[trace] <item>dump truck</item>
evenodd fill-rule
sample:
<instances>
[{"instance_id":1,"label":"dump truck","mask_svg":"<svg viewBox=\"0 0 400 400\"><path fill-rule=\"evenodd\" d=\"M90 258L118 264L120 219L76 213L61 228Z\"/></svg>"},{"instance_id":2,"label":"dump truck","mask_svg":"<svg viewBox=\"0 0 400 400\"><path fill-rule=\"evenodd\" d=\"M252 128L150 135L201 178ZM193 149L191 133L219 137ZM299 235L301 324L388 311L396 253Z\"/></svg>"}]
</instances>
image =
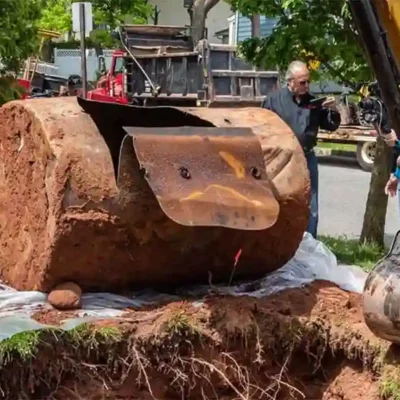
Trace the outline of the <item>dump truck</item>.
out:
<instances>
[{"instance_id":1,"label":"dump truck","mask_svg":"<svg viewBox=\"0 0 400 400\"><path fill-rule=\"evenodd\" d=\"M61 282L74 281L86 291L119 291L146 288L172 288L182 284L228 282L234 279L252 279L279 268L295 254L307 225L309 210L310 183L304 154L293 132L276 114L260 107L261 100L279 84L278 72L258 70L238 57L236 47L209 44L205 39L196 46L182 27L130 25L122 27L124 49L115 53L114 66L88 97L47 98L9 102L0 109L1 134L0 139L0 213L1 279L16 289L50 291ZM121 63L121 72L115 65ZM115 102L117 97L126 101Z\"/></svg>"},{"instance_id":2,"label":"dump truck","mask_svg":"<svg viewBox=\"0 0 400 400\"><path fill-rule=\"evenodd\" d=\"M245 105L258 106L269 92L279 87L279 71L265 71L251 65L238 55L236 46L213 44L203 41L196 50L187 26L121 25L119 37L122 47L113 52L110 69L107 71L103 55L99 57L99 71L103 72L95 89L88 92L88 99L114 103L144 105L210 106L226 104L230 106Z\"/></svg>"}]
</instances>

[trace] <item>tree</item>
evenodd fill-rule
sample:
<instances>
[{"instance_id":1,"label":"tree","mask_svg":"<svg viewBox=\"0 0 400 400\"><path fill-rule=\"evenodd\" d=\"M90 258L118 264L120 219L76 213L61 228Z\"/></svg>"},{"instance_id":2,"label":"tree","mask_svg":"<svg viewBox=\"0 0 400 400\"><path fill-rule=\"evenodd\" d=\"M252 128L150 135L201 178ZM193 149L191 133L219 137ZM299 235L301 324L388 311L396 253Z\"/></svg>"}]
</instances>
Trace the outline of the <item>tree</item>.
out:
<instances>
[{"instance_id":1,"label":"tree","mask_svg":"<svg viewBox=\"0 0 400 400\"><path fill-rule=\"evenodd\" d=\"M148 0L92 0L93 9L95 10L95 23L106 24L112 29L123 23L129 17L132 23L141 24L146 22L153 9L153 8L148 2Z\"/></svg>"},{"instance_id":2,"label":"tree","mask_svg":"<svg viewBox=\"0 0 400 400\"><path fill-rule=\"evenodd\" d=\"M37 30L35 24L40 15L41 5L40 1L36 0L4 0L0 2L0 106L8 101L20 98L23 90L14 77L19 71L23 61L33 53L37 47L38 43L37 36Z\"/></svg>"},{"instance_id":3,"label":"tree","mask_svg":"<svg viewBox=\"0 0 400 400\"><path fill-rule=\"evenodd\" d=\"M254 14L260 14L277 20L277 24L271 35L266 38L258 38L246 40L240 47L247 58L256 64L268 68L277 68L282 71L287 67L288 63L294 59L300 59L309 63L318 60L322 67L314 72L314 78L319 78L318 74L354 88L359 81L371 81L373 76L365 58L364 52L344 0L325 0L322 8L320 0L227 0L232 6L234 10L238 10L244 15L250 17Z\"/></svg>"},{"instance_id":4,"label":"tree","mask_svg":"<svg viewBox=\"0 0 400 400\"><path fill-rule=\"evenodd\" d=\"M40 28L44 29L51 30L58 32L62 34L70 32L72 28L71 13L70 8L71 2L70 0L44 0L44 7L41 13L41 17L37 24Z\"/></svg>"},{"instance_id":5,"label":"tree","mask_svg":"<svg viewBox=\"0 0 400 400\"><path fill-rule=\"evenodd\" d=\"M277 68L281 71L286 69L289 62L295 59L300 59L310 64L316 61L320 64L319 68L312 71L314 78L328 78L355 89L358 83L369 82L374 79L374 75L366 60L363 46L352 19L345 0L277 0L227 0L234 9L249 17L257 13L277 20L277 24L269 38L254 38L247 40L240 46L245 57L257 65L266 68ZM377 144L377 151L371 178L370 186L360 241L374 243L383 246L384 229L387 206L387 197L384 192L384 187L389 175L389 161L391 150L378 139Z\"/></svg>"},{"instance_id":6,"label":"tree","mask_svg":"<svg viewBox=\"0 0 400 400\"><path fill-rule=\"evenodd\" d=\"M192 33L193 40L196 45L200 40L204 39L204 34L207 16L209 11L218 4L220 0L195 0L192 9L188 12L191 17Z\"/></svg>"},{"instance_id":7,"label":"tree","mask_svg":"<svg viewBox=\"0 0 400 400\"><path fill-rule=\"evenodd\" d=\"M2 73L7 72L15 72L19 71L22 62L33 53L38 44L37 35L37 30L35 24L36 20L40 17L41 3L39 0L2 0L0 3L0 60Z\"/></svg>"},{"instance_id":8,"label":"tree","mask_svg":"<svg viewBox=\"0 0 400 400\"><path fill-rule=\"evenodd\" d=\"M128 19L133 23L145 23L152 11L152 7L147 0L91 0L92 4L94 17L94 30L91 32L90 37L94 43L101 47L109 47L115 44L109 32ZM45 4L41 18L38 23L38 27L57 31L62 34L67 33L72 34L71 4L80 0L44 0Z\"/></svg>"},{"instance_id":9,"label":"tree","mask_svg":"<svg viewBox=\"0 0 400 400\"><path fill-rule=\"evenodd\" d=\"M384 236L385 222L387 210L388 198L384 193L384 189L390 173L393 156L392 149L385 145L382 139L378 137L376 147L374 165L371 174L370 186L366 206L362 230L360 238L360 243L374 243L383 248L384 246Z\"/></svg>"},{"instance_id":10,"label":"tree","mask_svg":"<svg viewBox=\"0 0 400 400\"><path fill-rule=\"evenodd\" d=\"M0 106L10 101L20 99L24 91L24 89L13 76L7 75L0 77Z\"/></svg>"}]
</instances>

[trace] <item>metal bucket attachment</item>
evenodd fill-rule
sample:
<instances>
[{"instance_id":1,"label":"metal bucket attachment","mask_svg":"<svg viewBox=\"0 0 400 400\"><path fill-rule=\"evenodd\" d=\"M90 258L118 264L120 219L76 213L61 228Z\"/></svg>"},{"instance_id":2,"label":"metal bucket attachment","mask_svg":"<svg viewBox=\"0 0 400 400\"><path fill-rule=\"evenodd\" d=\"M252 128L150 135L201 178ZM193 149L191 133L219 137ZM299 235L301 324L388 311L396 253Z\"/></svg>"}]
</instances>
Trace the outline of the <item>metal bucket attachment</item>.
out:
<instances>
[{"instance_id":1,"label":"metal bucket attachment","mask_svg":"<svg viewBox=\"0 0 400 400\"><path fill-rule=\"evenodd\" d=\"M279 214L279 205L272 191L270 182L266 174L260 143L250 129L240 128L177 127L169 128L141 128L123 127L128 134L124 139L121 148L117 173L117 183L119 188L132 188L136 179L132 164L137 163L144 177L147 181L164 213L176 223L187 226L216 226L246 230L264 230L275 224ZM131 159L134 154L136 160Z\"/></svg>"},{"instance_id":2,"label":"metal bucket attachment","mask_svg":"<svg viewBox=\"0 0 400 400\"><path fill-rule=\"evenodd\" d=\"M363 310L365 321L370 330L377 336L394 343L400 344L400 230L396 234L391 247L387 255L380 261L377 264L368 276L364 287L363 298Z\"/></svg>"}]
</instances>

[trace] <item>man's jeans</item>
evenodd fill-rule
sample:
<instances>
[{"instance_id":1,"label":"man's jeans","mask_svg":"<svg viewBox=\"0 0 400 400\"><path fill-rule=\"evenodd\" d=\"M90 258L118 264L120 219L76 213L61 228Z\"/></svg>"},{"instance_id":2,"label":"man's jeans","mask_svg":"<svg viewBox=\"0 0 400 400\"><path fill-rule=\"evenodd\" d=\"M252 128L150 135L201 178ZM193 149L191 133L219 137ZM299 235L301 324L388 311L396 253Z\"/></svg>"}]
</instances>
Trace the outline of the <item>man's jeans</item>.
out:
<instances>
[{"instance_id":1,"label":"man's jeans","mask_svg":"<svg viewBox=\"0 0 400 400\"><path fill-rule=\"evenodd\" d=\"M319 178L318 169L318 162L317 157L313 149L310 151L305 153L306 158L310 176L311 190L311 196L309 220L307 230L315 239L317 237L318 219L318 182Z\"/></svg>"}]
</instances>

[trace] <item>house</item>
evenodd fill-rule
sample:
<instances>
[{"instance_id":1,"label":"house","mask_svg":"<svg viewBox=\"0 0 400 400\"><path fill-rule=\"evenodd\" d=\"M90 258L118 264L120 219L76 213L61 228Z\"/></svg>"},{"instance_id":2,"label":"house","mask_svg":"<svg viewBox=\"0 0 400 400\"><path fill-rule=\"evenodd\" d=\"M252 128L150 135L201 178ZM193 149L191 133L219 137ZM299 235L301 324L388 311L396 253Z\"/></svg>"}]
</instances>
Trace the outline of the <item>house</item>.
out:
<instances>
[{"instance_id":1,"label":"house","mask_svg":"<svg viewBox=\"0 0 400 400\"><path fill-rule=\"evenodd\" d=\"M184 6L184 0L149 0L149 3L157 7L159 12L158 19L158 25L189 25L190 23L189 15L186 8ZM207 16L206 25L208 32L208 40L213 43L224 43L220 33L223 30L227 28L227 19L232 15L231 6L223 0L221 0L216 6L211 9Z\"/></svg>"},{"instance_id":2,"label":"house","mask_svg":"<svg viewBox=\"0 0 400 400\"><path fill-rule=\"evenodd\" d=\"M235 39L235 43L239 43L251 37L251 22L250 18L244 16L236 13L235 17L239 22L235 33L236 37ZM260 16L260 37L268 37L272 32L274 28L278 22L278 19L269 18L264 16Z\"/></svg>"}]
</instances>

